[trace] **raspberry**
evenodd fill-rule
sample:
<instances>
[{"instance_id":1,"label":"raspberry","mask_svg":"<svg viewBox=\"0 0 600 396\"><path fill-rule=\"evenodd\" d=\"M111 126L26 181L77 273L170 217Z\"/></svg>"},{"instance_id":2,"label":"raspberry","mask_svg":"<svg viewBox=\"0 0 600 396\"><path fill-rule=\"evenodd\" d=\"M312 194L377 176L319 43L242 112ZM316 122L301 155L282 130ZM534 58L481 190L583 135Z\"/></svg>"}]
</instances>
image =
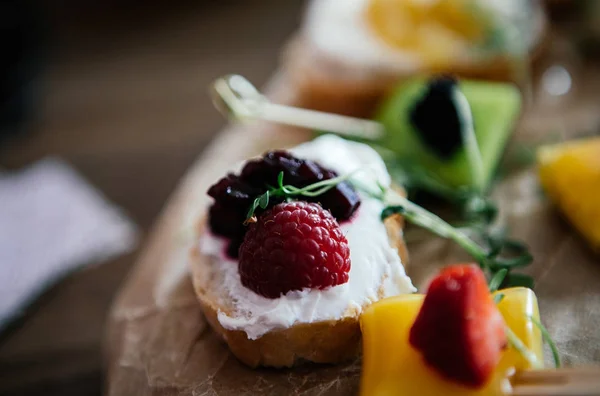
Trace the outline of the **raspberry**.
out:
<instances>
[{"instance_id":1,"label":"raspberry","mask_svg":"<svg viewBox=\"0 0 600 396\"><path fill-rule=\"evenodd\" d=\"M259 294L269 298L276 298L290 291L308 288L322 289L347 282L350 268L350 253L347 241L334 217L317 204L299 201L278 204L260 216L257 222L249 227L239 251L239 271L243 285Z\"/></svg>"}]
</instances>

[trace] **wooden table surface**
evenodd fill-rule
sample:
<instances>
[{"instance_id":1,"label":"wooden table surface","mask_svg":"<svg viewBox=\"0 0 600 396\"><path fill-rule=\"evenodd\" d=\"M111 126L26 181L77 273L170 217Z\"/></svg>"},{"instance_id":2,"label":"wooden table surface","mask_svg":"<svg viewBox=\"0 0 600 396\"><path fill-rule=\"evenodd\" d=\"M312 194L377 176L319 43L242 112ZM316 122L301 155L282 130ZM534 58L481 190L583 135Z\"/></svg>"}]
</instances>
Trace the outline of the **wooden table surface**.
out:
<instances>
[{"instance_id":1,"label":"wooden table surface","mask_svg":"<svg viewBox=\"0 0 600 396\"><path fill-rule=\"evenodd\" d=\"M0 166L15 170L48 155L57 155L66 159L113 202L122 207L143 231L147 231L181 176L225 122L212 108L205 89L213 77L232 72L242 73L260 86L276 67L281 46L298 25L302 2L298 0L228 1L164 2L108 2L102 8L76 14L58 13L55 33L41 79L39 107L30 132L10 141L0 142ZM97 395L102 393L103 371L100 351L106 314L115 293L136 257L133 253L71 275L47 292L25 312L24 316L0 335L0 395Z\"/></svg>"}]
</instances>

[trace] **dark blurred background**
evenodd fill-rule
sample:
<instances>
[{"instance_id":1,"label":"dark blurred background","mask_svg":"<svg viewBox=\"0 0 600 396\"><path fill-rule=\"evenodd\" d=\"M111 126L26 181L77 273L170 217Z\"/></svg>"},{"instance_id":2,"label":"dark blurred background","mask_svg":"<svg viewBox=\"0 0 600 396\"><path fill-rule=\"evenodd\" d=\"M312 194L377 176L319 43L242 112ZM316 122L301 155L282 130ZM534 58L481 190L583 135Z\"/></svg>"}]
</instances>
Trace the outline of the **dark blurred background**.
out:
<instances>
[{"instance_id":1,"label":"dark blurred background","mask_svg":"<svg viewBox=\"0 0 600 396\"><path fill-rule=\"evenodd\" d=\"M258 85L264 83L276 68L280 48L298 25L302 2L298 0L94 1L57 0L53 1L12 0L0 2L0 47L3 53L0 64L0 170L16 170L47 156L60 156L71 164L112 202L125 209L130 218L146 232L181 176L225 122L214 109L206 93L208 84L216 77L231 72L243 74ZM26 310L24 315L0 334L0 395L98 395L102 393L102 359L100 350L104 321L112 299L136 256L135 252L98 266L87 268L67 277Z\"/></svg>"}]
</instances>

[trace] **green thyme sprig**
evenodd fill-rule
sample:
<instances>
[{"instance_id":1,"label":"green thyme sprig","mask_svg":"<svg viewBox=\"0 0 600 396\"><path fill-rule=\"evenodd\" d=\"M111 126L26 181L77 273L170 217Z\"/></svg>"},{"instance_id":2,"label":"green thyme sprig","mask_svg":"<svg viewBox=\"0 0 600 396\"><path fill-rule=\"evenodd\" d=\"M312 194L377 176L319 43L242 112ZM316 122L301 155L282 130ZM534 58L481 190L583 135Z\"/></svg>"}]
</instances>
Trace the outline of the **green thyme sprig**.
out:
<instances>
[{"instance_id":1,"label":"green thyme sprig","mask_svg":"<svg viewBox=\"0 0 600 396\"><path fill-rule=\"evenodd\" d=\"M532 367L537 368L543 368L543 363L538 360L536 356L506 324L505 331L509 344L525 358ZM561 368L561 358L557 347L550 334L541 321L531 315L527 315L527 319L533 323L540 331L544 340L549 346L552 352L555 368ZM496 293L493 298L495 304L499 304L505 296L503 293Z\"/></svg>"},{"instance_id":2,"label":"green thyme sprig","mask_svg":"<svg viewBox=\"0 0 600 396\"><path fill-rule=\"evenodd\" d=\"M537 357L523 342L512 330L507 324L505 327L505 332L509 343L514 349L518 351L529 364L532 368L537 369L543 369L543 363Z\"/></svg>"},{"instance_id":3,"label":"green thyme sprig","mask_svg":"<svg viewBox=\"0 0 600 396\"><path fill-rule=\"evenodd\" d=\"M382 218L386 218L395 213L401 214L407 221L424 228L443 238L450 239L455 242L471 255L494 283L496 289L512 276L511 270L526 266L531 263L533 259L526 246L516 241L489 237L488 246L484 247L472 240L467 234L451 225L436 215L430 212L390 189L382 189L380 194L370 194L377 196L388 205L382 212Z\"/></svg>"},{"instance_id":4,"label":"green thyme sprig","mask_svg":"<svg viewBox=\"0 0 600 396\"><path fill-rule=\"evenodd\" d=\"M317 182L301 188L296 187L292 185L283 185L284 172L279 172L277 180L277 187L269 186L269 189L255 199L248 212L245 223L249 223L256 222L255 212L258 208L265 209L267 208L272 197L282 197L285 199L290 199L298 196L313 197L320 196L331 189L336 187L338 184L351 178L355 172L352 172L345 175Z\"/></svg>"},{"instance_id":5,"label":"green thyme sprig","mask_svg":"<svg viewBox=\"0 0 600 396\"><path fill-rule=\"evenodd\" d=\"M508 273L508 269L504 268L497 272L493 275L489 282L489 288L490 292L494 292L498 290L502 284L506 277Z\"/></svg>"},{"instance_id":6,"label":"green thyme sprig","mask_svg":"<svg viewBox=\"0 0 600 396\"><path fill-rule=\"evenodd\" d=\"M505 331L509 344L523 356L533 368L538 369L543 368L543 363L538 360L536 356L508 326L505 326ZM561 368L561 361L559 352L557 347L548 331L540 321L532 316L527 316L527 319L531 321L540 331L543 339L549 346L552 352L555 368Z\"/></svg>"},{"instance_id":7,"label":"green thyme sprig","mask_svg":"<svg viewBox=\"0 0 600 396\"><path fill-rule=\"evenodd\" d=\"M558 349L549 332L541 322L541 321L534 317L529 314L528 318L540 331L544 340L550 348L552 353L555 366L557 368L561 367L561 360L560 355Z\"/></svg>"}]
</instances>

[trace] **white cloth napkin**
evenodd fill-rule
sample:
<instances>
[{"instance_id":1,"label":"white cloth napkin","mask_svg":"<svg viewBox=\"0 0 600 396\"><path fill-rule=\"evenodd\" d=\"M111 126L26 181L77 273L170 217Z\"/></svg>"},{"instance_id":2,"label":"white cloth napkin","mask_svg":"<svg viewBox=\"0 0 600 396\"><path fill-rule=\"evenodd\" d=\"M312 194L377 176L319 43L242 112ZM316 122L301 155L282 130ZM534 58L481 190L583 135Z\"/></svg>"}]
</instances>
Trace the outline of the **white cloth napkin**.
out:
<instances>
[{"instance_id":1,"label":"white cloth napkin","mask_svg":"<svg viewBox=\"0 0 600 396\"><path fill-rule=\"evenodd\" d=\"M59 159L50 158L41 161L20 172L0 172L0 328L4 327L11 318L19 314L21 309L53 282L72 270L89 263L97 263L119 254L129 251L135 247L138 232L135 225L118 209L112 205L67 164Z\"/></svg>"}]
</instances>

